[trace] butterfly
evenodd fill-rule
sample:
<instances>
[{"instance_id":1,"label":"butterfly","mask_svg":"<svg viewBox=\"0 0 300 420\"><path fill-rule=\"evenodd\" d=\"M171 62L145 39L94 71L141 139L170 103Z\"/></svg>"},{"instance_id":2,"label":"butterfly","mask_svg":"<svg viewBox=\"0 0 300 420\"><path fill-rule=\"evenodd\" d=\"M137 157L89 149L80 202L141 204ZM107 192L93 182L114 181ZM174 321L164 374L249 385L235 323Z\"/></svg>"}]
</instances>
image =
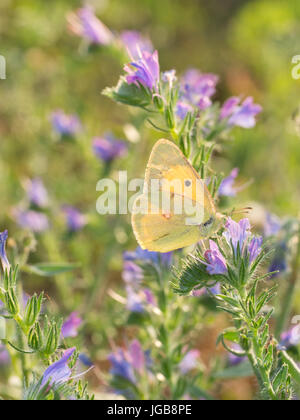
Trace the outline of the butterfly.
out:
<instances>
[{"instance_id":1,"label":"butterfly","mask_svg":"<svg viewBox=\"0 0 300 420\"><path fill-rule=\"evenodd\" d=\"M198 174L178 147L170 141L165 139L160 139L153 147L146 170L143 193L135 199L132 211L132 223L133 231L138 242L141 247L150 251L167 252L191 245L214 234L219 229L221 216L216 211L214 202L205 184Z\"/></svg>"}]
</instances>

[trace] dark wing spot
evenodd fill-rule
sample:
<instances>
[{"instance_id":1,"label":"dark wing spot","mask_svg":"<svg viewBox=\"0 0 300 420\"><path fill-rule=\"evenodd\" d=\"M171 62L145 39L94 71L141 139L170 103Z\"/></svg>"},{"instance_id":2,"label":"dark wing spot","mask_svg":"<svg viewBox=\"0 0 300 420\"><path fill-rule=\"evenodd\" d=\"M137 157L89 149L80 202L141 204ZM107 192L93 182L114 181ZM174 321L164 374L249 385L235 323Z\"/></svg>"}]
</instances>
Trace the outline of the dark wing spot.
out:
<instances>
[{"instance_id":1,"label":"dark wing spot","mask_svg":"<svg viewBox=\"0 0 300 420\"><path fill-rule=\"evenodd\" d=\"M185 180L185 186L187 187L191 186L191 181L189 180Z\"/></svg>"}]
</instances>

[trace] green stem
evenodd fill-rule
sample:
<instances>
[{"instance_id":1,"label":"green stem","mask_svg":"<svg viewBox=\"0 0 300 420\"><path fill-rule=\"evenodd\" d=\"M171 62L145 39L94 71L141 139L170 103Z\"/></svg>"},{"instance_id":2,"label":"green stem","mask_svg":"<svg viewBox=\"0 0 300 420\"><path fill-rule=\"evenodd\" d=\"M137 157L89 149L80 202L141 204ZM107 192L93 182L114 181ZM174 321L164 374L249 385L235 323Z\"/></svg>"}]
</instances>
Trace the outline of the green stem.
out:
<instances>
[{"instance_id":1,"label":"green stem","mask_svg":"<svg viewBox=\"0 0 300 420\"><path fill-rule=\"evenodd\" d=\"M297 249L288 285L281 307L283 308L280 314L277 319L277 323L275 333L276 338L279 339L282 332L286 329L288 322L292 309L295 289L297 284L298 278L298 273L300 266L300 228L298 234L298 242Z\"/></svg>"},{"instance_id":2,"label":"green stem","mask_svg":"<svg viewBox=\"0 0 300 420\"><path fill-rule=\"evenodd\" d=\"M22 353L19 353L19 359L20 357L22 371L23 379L25 387L28 387L29 382L28 379L28 371L26 365L26 360L25 355L22 351ZM17 330L17 335L19 348L22 349L24 348L24 342L21 328L20 328L18 324L16 328Z\"/></svg>"},{"instance_id":3,"label":"green stem","mask_svg":"<svg viewBox=\"0 0 300 420\"><path fill-rule=\"evenodd\" d=\"M247 308L246 295L245 290L241 291L241 289L239 292L241 304L240 306L242 311L244 315L244 320L246 323L248 331L246 336L251 337L251 345L247 352L248 358L253 368L253 370L258 380L261 390L267 392L271 400L279 400L273 388L272 382L269 371L266 368L263 363L264 353L264 348L260 345L259 334L259 330L253 327L253 321L249 315L248 311L244 309Z\"/></svg>"}]
</instances>

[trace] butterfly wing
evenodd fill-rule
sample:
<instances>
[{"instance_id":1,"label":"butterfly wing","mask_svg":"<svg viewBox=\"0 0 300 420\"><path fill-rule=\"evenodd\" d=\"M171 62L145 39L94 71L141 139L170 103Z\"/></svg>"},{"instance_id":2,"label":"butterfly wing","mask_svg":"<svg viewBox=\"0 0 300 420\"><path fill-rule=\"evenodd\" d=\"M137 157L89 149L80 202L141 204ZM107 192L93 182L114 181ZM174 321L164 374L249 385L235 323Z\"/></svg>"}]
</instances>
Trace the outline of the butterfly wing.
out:
<instances>
[{"instance_id":1,"label":"butterfly wing","mask_svg":"<svg viewBox=\"0 0 300 420\"><path fill-rule=\"evenodd\" d=\"M188 246L200 240L202 236L198 225L210 219L215 213L215 209L213 201L205 185L189 162L175 144L165 139L160 139L155 145L150 156L146 171L144 189L143 195L137 198L136 202L133 209L132 224L135 235L139 243L142 247L152 251L165 252L183 247ZM155 200L151 193L153 189L153 180L160 182L159 187L161 194L161 198L165 196L170 197L171 209L174 209L175 200L181 197L187 205L193 205L197 204L202 210L201 220L193 225L188 224L184 206L183 211L179 214L171 210L166 211L162 206L161 200ZM138 209L141 204L147 209L143 214ZM166 180L169 182L167 188L164 182ZM149 208L149 202L151 206L151 212Z\"/></svg>"},{"instance_id":2,"label":"butterfly wing","mask_svg":"<svg viewBox=\"0 0 300 420\"><path fill-rule=\"evenodd\" d=\"M172 250L188 246L200 240L200 232L197 226L191 225L187 225L185 222L185 215L181 214L175 214L172 212L164 213L164 211L152 201L150 196L144 194L139 198L137 198L136 204L146 207L149 202L151 203L151 212L144 214L137 210L135 204L133 208L132 223L134 233L137 240L141 247L150 251L164 252L168 252ZM171 198L171 207L173 202Z\"/></svg>"}]
</instances>

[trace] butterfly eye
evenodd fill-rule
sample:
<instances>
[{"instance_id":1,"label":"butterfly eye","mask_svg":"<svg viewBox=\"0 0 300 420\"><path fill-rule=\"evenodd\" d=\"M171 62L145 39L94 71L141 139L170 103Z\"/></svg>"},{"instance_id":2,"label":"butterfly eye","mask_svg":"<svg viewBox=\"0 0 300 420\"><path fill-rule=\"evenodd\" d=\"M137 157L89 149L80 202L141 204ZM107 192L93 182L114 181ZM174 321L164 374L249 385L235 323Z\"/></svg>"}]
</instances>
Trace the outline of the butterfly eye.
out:
<instances>
[{"instance_id":1,"label":"butterfly eye","mask_svg":"<svg viewBox=\"0 0 300 420\"><path fill-rule=\"evenodd\" d=\"M191 181L189 180L185 180L185 185L186 187L190 187L191 185Z\"/></svg>"},{"instance_id":2,"label":"butterfly eye","mask_svg":"<svg viewBox=\"0 0 300 420\"><path fill-rule=\"evenodd\" d=\"M207 228L209 226L214 222L214 218L212 217L210 217L210 219L203 223L203 226Z\"/></svg>"}]
</instances>

